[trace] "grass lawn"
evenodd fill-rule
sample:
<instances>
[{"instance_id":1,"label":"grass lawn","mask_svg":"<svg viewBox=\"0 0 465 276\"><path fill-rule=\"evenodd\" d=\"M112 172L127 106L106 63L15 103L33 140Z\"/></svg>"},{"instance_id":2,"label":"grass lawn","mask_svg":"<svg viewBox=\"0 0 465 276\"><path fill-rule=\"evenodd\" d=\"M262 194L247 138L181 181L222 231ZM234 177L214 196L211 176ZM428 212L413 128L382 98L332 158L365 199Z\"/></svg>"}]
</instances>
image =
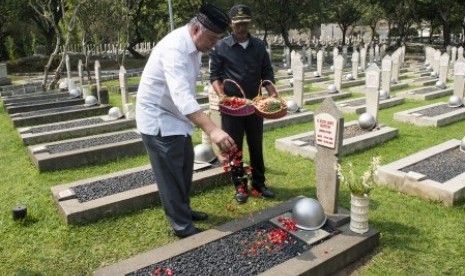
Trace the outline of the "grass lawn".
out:
<instances>
[{"instance_id":1,"label":"grass lawn","mask_svg":"<svg viewBox=\"0 0 465 276\"><path fill-rule=\"evenodd\" d=\"M97 268L109 265L141 253L177 240L169 234L170 228L159 205L127 215L80 226L67 226L53 203L50 188L57 185L148 164L148 159L145 155L123 159L102 165L82 167L73 169L39 173L29 159L26 148L22 144L5 111L1 107L0 115L0 275L91 275ZM356 270L361 275L465 275L465 225L465 202L453 207L446 207L437 202L431 202L397 192L389 188L378 186L371 192L370 225L381 232L381 244L366 263ZM233 187L229 183L195 193L192 198L192 208L208 211L211 218L205 222L197 223L200 228L208 229L264 209L300 195L316 197L314 162L276 150L274 146L275 139L313 130L313 122L308 122L265 132L264 153L267 170L267 184L278 194L274 200L251 198L245 205L238 205L233 198ZM359 173L367 168L372 156L381 156L383 165L453 138L460 139L465 135L465 121L459 122L442 128L418 127L393 120L393 113L439 101L447 101L448 97L424 102L406 100L404 104L391 108L380 110L380 122L399 130L399 137L373 148L341 158L344 166L350 160ZM28 217L20 222L12 220L12 207L20 202L28 206ZM350 195L346 187L341 187L339 205L348 209ZM111 103L116 106L121 101L118 95L110 94ZM357 120L357 115L346 115L345 121ZM202 141L198 131L194 138L195 143ZM306 107L314 112L318 105L310 105Z\"/></svg>"}]
</instances>

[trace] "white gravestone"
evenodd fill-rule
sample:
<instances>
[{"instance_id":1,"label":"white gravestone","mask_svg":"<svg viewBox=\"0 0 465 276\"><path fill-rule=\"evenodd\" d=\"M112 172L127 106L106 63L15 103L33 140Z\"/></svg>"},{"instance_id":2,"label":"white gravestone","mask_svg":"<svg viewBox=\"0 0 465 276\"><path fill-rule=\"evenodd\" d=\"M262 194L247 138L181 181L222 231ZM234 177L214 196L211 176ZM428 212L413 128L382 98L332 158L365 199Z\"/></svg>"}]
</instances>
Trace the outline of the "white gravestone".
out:
<instances>
[{"instance_id":1,"label":"white gravestone","mask_svg":"<svg viewBox=\"0 0 465 276\"><path fill-rule=\"evenodd\" d=\"M362 72L364 72L366 68L366 59L367 51L365 47L362 47L360 50L360 64Z\"/></svg>"},{"instance_id":2,"label":"white gravestone","mask_svg":"<svg viewBox=\"0 0 465 276\"><path fill-rule=\"evenodd\" d=\"M351 62L352 60L352 74L355 80L359 79L358 78L358 72L359 58L359 54L357 50L355 50L352 55Z\"/></svg>"},{"instance_id":3,"label":"white gravestone","mask_svg":"<svg viewBox=\"0 0 465 276\"><path fill-rule=\"evenodd\" d=\"M343 66L343 62L344 60L342 56L340 55L339 55L335 58L335 62L334 66L335 70L334 75L334 79L335 85L338 91L340 92L342 88L342 84Z\"/></svg>"},{"instance_id":4,"label":"white gravestone","mask_svg":"<svg viewBox=\"0 0 465 276\"><path fill-rule=\"evenodd\" d=\"M304 67L302 63L302 59L300 54L293 51L292 51L291 55L291 59L293 78L294 83L293 86L294 95L294 99L299 107L302 107L304 103L303 101L304 89Z\"/></svg>"},{"instance_id":5,"label":"white gravestone","mask_svg":"<svg viewBox=\"0 0 465 276\"><path fill-rule=\"evenodd\" d=\"M465 69L465 60L463 56L458 58L454 64L454 95L459 96L462 100L464 96L464 87L465 81L464 83Z\"/></svg>"},{"instance_id":6,"label":"white gravestone","mask_svg":"<svg viewBox=\"0 0 465 276\"><path fill-rule=\"evenodd\" d=\"M121 95L122 105L123 109L123 113L126 114L128 112L127 108L128 100L127 81L127 72L124 67L125 66L120 66L119 76L119 80Z\"/></svg>"},{"instance_id":7,"label":"white gravestone","mask_svg":"<svg viewBox=\"0 0 465 276\"><path fill-rule=\"evenodd\" d=\"M441 52L440 50L436 50L434 54L433 67L433 72L436 72L434 73L439 74L440 60L441 56Z\"/></svg>"},{"instance_id":8,"label":"white gravestone","mask_svg":"<svg viewBox=\"0 0 465 276\"><path fill-rule=\"evenodd\" d=\"M400 64L400 55L398 51L395 51L391 57L392 61L392 81L393 83L397 83L399 80Z\"/></svg>"},{"instance_id":9,"label":"white gravestone","mask_svg":"<svg viewBox=\"0 0 465 276\"><path fill-rule=\"evenodd\" d=\"M451 52L450 63L453 64L457 58L457 46L456 48L455 46L451 48Z\"/></svg>"},{"instance_id":10,"label":"white gravestone","mask_svg":"<svg viewBox=\"0 0 465 276\"><path fill-rule=\"evenodd\" d=\"M391 83L391 82L392 60L390 55L386 55L382 60L382 72L381 89L382 89L388 93L390 93Z\"/></svg>"},{"instance_id":11,"label":"white gravestone","mask_svg":"<svg viewBox=\"0 0 465 276\"><path fill-rule=\"evenodd\" d=\"M339 158L339 153L342 148L344 125L344 118L331 98L326 98L315 113L315 144L317 151L315 158L316 174L317 197L326 214L337 214L338 210L337 206L339 190L339 180L335 169L335 165L340 163Z\"/></svg>"},{"instance_id":12,"label":"white gravestone","mask_svg":"<svg viewBox=\"0 0 465 276\"><path fill-rule=\"evenodd\" d=\"M463 59L464 55L463 57L464 52L464 48L461 46L460 46L457 51L457 59L461 58L462 57Z\"/></svg>"},{"instance_id":13,"label":"white gravestone","mask_svg":"<svg viewBox=\"0 0 465 276\"><path fill-rule=\"evenodd\" d=\"M100 72L101 68L100 64L98 60L96 60L94 66L95 75L97 91L97 96L99 104L101 102L100 97L101 83L100 76Z\"/></svg>"},{"instance_id":14,"label":"white gravestone","mask_svg":"<svg viewBox=\"0 0 465 276\"><path fill-rule=\"evenodd\" d=\"M333 49L333 65L335 65L335 64L336 60L335 62L337 56L339 55L339 51L337 47L335 46Z\"/></svg>"},{"instance_id":15,"label":"white gravestone","mask_svg":"<svg viewBox=\"0 0 465 276\"><path fill-rule=\"evenodd\" d=\"M79 59L78 64L78 73L80 86L82 89L83 85L83 81L84 83L83 76L83 64L81 59Z\"/></svg>"},{"instance_id":16,"label":"white gravestone","mask_svg":"<svg viewBox=\"0 0 465 276\"><path fill-rule=\"evenodd\" d=\"M447 79L449 64L449 55L446 53L445 53L441 56L440 60L439 75L439 80L443 82L445 84L447 83Z\"/></svg>"},{"instance_id":17,"label":"white gravestone","mask_svg":"<svg viewBox=\"0 0 465 276\"><path fill-rule=\"evenodd\" d=\"M377 120L378 113L379 107L379 92L380 74L380 70L378 66L373 62L367 69L365 74L366 82L366 112L370 114Z\"/></svg>"},{"instance_id":18,"label":"white gravestone","mask_svg":"<svg viewBox=\"0 0 465 276\"><path fill-rule=\"evenodd\" d=\"M317 70L318 76L322 76L323 59L324 58L323 55L324 55L322 50L319 50L317 53Z\"/></svg>"}]
</instances>

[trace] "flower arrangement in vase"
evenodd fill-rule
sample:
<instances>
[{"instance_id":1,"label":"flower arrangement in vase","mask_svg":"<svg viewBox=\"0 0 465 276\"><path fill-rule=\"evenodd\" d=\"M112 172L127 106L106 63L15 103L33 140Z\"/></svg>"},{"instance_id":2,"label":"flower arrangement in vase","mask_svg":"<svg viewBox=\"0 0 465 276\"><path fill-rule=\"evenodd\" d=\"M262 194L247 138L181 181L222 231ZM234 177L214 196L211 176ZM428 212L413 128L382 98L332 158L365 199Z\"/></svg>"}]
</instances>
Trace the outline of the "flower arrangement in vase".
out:
<instances>
[{"instance_id":1,"label":"flower arrangement in vase","mask_svg":"<svg viewBox=\"0 0 465 276\"><path fill-rule=\"evenodd\" d=\"M350 228L351 231L362 234L369 230L368 221L369 199L369 194L376 183L375 180L375 174L380 165L380 157L373 157L371 162L368 168L361 176L357 176L354 171L354 167L352 163L348 163L348 172L345 171L340 164L336 164L335 168L339 179L343 185L347 186L351 193Z\"/></svg>"}]
</instances>

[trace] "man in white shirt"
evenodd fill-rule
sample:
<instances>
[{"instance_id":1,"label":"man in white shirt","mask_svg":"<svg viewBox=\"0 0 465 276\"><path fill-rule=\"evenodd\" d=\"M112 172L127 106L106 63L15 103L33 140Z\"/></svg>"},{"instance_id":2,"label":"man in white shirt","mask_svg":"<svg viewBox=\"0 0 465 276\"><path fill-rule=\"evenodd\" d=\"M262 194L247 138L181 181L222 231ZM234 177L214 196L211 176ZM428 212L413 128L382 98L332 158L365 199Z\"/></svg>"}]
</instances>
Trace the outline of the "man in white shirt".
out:
<instances>
[{"instance_id":1,"label":"man in white shirt","mask_svg":"<svg viewBox=\"0 0 465 276\"><path fill-rule=\"evenodd\" d=\"M194 159L194 154L191 136L194 131L194 124L202 129L218 147L224 151L228 151L235 145L233 139L220 128L215 125L204 113L196 100L196 80L200 67L201 52L205 52L211 49L222 36L229 23L229 17L214 5L204 4L188 24L175 30L163 38L152 50L151 54L142 74L137 94L136 115L137 126L149 156L162 204L167 218L173 229L175 235L179 237L188 237L201 231L193 225L193 220L203 220L208 217L206 213L191 210L189 193L191 188Z\"/></svg>"}]
</instances>

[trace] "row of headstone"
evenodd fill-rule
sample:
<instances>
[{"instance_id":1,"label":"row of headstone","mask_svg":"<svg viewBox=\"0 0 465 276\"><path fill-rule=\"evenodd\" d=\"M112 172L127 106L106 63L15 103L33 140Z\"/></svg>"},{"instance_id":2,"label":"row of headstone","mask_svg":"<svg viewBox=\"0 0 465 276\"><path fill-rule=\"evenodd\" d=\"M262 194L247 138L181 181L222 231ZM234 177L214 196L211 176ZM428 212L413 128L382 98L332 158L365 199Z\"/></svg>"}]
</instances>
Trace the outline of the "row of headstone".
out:
<instances>
[{"instance_id":1,"label":"row of headstone","mask_svg":"<svg viewBox=\"0 0 465 276\"><path fill-rule=\"evenodd\" d=\"M90 54L97 55L107 53L111 53L116 54L117 52L121 53L124 49L123 45L120 45L118 49L117 46L113 44L87 44L86 47L87 52L92 53ZM150 52L155 43L149 42L143 42L135 45L134 48L135 50L141 53L146 53ZM70 44L68 47L68 52L72 52L76 53L83 52L83 46L80 44ZM60 47L61 51L63 51L63 47Z\"/></svg>"}]
</instances>

